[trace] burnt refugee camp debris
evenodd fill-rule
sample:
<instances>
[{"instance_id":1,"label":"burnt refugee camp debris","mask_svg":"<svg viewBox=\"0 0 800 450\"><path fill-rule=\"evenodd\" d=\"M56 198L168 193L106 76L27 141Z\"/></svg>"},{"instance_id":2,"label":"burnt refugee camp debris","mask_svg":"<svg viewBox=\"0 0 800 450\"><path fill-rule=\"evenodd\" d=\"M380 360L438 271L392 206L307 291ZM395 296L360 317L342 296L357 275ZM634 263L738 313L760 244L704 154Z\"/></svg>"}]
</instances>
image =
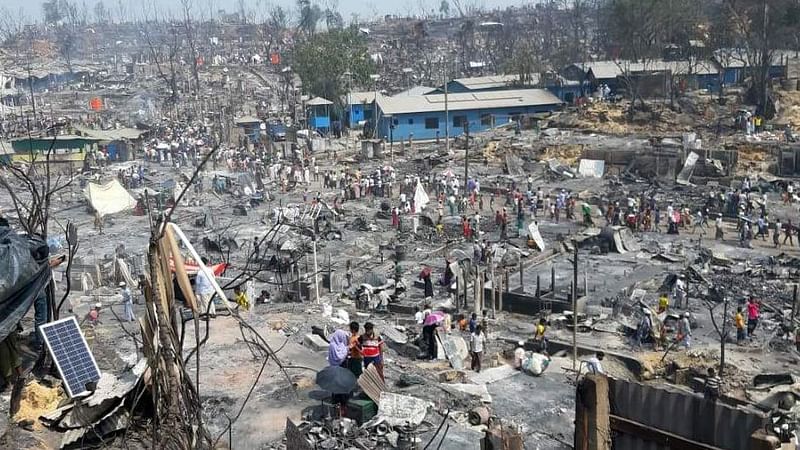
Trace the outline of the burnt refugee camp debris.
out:
<instances>
[{"instance_id":1,"label":"burnt refugee camp debris","mask_svg":"<svg viewBox=\"0 0 800 450\"><path fill-rule=\"evenodd\" d=\"M0 7L0 215L0 448L310 449L609 449L678 448L735 450L798 447L800 333L798 305L800 270L800 149L796 140L800 106L797 5L789 0L671 2L619 0L529 3L422 1L397 15L398 5L298 1L210 6L193 0L134 5L51 0Z\"/></svg>"}]
</instances>

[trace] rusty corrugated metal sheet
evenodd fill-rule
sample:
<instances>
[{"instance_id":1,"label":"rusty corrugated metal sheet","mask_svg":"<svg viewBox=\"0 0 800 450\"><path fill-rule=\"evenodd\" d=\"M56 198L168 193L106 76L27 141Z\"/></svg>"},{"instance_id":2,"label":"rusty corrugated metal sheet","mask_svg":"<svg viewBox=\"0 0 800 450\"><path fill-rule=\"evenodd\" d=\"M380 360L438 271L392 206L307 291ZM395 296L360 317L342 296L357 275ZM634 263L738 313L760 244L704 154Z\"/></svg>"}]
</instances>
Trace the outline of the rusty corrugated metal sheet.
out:
<instances>
[{"instance_id":1,"label":"rusty corrugated metal sheet","mask_svg":"<svg viewBox=\"0 0 800 450\"><path fill-rule=\"evenodd\" d=\"M733 408L724 404L707 402L702 396L669 387L653 386L609 378L609 400L612 414L622 417L699 442L729 450L748 450L749 436L756 430L764 427L767 417L757 411ZM634 436L617 434L614 439L614 450L628 450L659 449L659 447Z\"/></svg>"}]
</instances>

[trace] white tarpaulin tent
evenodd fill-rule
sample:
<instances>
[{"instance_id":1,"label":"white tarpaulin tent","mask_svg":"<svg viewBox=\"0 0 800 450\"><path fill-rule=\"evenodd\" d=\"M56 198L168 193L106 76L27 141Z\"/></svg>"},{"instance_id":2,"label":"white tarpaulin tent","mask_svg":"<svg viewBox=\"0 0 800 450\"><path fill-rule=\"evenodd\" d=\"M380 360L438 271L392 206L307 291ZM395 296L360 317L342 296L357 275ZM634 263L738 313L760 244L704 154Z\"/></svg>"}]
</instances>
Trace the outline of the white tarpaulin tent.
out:
<instances>
[{"instance_id":1,"label":"white tarpaulin tent","mask_svg":"<svg viewBox=\"0 0 800 450\"><path fill-rule=\"evenodd\" d=\"M134 208L137 202L120 183L115 179L103 185L91 183L84 189L84 195L92 207L98 212L101 217Z\"/></svg>"},{"instance_id":2,"label":"white tarpaulin tent","mask_svg":"<svg viewBox=\"0 0 800 450\"><path fill-rule=\"evenodd\" d=\"M676 183L683 185L688 185L692 174L696 164L699 159L699 155L695 152L691 152L687 157L684 165L682 169L679 173L676 178Z\"/></svg>"},{"instance_id":3,"label":"white tarpaulin tent","mask_svg":"<svg viewBox=\"0 0 800 450\"><path fill-rule=\"evenodd\" d=\"M582 159L580 162L579 168L578 170L579 174L585 177L589 177L602 178L604 171L605 160L598 160Z\"/></svg>"},{"instance_id":4,"label":"white tarpaulin tent","mask_svg":"<svg viewBox=\"0 0 800 450\"><path fill-rule=\"evenodd\" d=\"M422 210L426 207L430 200L421 183L418 180L416 187L414 197L414 207L417 212Z\"/></svg>"},{"instance_id":5,"label":"white tarpaulin tent","mask_svg":"<svg viewBox=\"0 0 800 450\"><path fill-rule=\"evenodd\" d=\"M535 221L528 225L528 232L529 238L533 240L540 251L545 251L545 244L541 235L539 231L538 225Z\"/></svg>"}]
</instances>

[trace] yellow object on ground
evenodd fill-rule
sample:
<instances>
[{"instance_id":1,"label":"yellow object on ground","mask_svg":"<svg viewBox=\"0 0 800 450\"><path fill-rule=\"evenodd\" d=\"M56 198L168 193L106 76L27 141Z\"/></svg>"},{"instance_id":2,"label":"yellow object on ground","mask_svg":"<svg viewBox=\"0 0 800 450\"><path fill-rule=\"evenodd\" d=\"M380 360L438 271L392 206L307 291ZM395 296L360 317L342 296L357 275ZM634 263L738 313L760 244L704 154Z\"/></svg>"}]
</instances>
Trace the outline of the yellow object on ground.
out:
<instances>
[{"instance_id":1,"label":"yellow object on ground","mask_svg":"<svg viewBox=\"0 0 800 450\"><path fill-rule=\"evenodd\" d=\"M42 427L39 421L39 417L56 409L64 396L63 390L59 387L53 388L49 388L35 381L30 381L23 389L20 402L20 408L13 418L15 422L26 420L33 420L35 429L41 429Z\"/></svg>"},{"instance_id":2,"label":"yellow object on ground","mask_svg":"<svg viewBox=\"0 0 800 450\"><path fill-rule=\"evenodd\" d=\"M241 308L245 310L249 310L250 308L249 302L245 293L241 292L235 295L235 301Z\"/></svg>"}]
</instances>

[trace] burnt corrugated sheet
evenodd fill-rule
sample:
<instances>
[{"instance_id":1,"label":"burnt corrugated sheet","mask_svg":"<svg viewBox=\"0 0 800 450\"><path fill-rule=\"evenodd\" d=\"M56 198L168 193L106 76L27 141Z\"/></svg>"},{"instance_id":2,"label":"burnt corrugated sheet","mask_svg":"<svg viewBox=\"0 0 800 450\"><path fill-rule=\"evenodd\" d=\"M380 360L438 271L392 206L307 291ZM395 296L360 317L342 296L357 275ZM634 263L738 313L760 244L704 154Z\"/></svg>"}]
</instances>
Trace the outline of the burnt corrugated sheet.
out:
<instances>
[{"instance_id":1,"label":"burnt corrugated sheet","mask_svg":"<svg viewBox=\"0 0 800 450\"><path fill-rule=\"evenodd\" d=\"M673 388L651 386L622 380L609 379L609 399L612 414L638 422L644 425L662 430L702 443L730 450L747 450L750 436L754 431L764 426L767 420L766 416L758 412L735 408L719 403L708 402L702 396L681 391ZM627 450L655 449L659 448L634 436L617 433L614 442L614 450Z\"/></svg>"}]
</instances>

